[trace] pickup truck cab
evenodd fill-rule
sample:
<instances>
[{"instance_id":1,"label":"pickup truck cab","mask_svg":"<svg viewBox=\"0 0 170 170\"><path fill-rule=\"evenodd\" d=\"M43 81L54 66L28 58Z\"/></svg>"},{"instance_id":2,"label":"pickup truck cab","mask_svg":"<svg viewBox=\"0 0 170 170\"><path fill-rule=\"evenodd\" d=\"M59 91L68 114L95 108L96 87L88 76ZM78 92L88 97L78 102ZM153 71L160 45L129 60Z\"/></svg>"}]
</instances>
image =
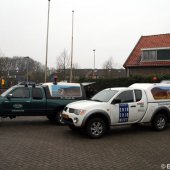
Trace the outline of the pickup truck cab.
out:
<instances>
[{"instance_id":1,"label":"pickup truck cab","mask_svg":"<svg viewBox=\"0 0 170 170\"><path fill-rule=\"evenodd\" d=\"M71 129L81 128L85 130L88 135L93 138L98 138L105 134L105 132L111 127L109 126L122 125L135 124L150 123L156 130L160 131L164 129L170 120L170 85L166 84L142 84L134 84L129 87L121 88L111 88L105 89L101 91L91 98L91 100L85 100L71 103L66 106L62 114L63 120L68 123Z\"/></svg>"},{"instance_id":2,"label":"pickup truck cab","mask_svg":"<svg viewBox=\"0 0 170 170\"><path fill-rule=\"evenodd\" d=\"M12 87L8 89L8 90L1 94L0 99L0 117L4 118L7 117L14 118L17 116L47 116L47 117L51 122L55 122L56 123L61 124L61 114L64 107L69 103L74 101L81 100L86 98L86 94L85 93L84 88L81 84L77 83L68 83L60 82L56 84L50 83L45 83L41 85L29 84L26 83L22 84L22 83Z\"/></svg>"}]
</instances>

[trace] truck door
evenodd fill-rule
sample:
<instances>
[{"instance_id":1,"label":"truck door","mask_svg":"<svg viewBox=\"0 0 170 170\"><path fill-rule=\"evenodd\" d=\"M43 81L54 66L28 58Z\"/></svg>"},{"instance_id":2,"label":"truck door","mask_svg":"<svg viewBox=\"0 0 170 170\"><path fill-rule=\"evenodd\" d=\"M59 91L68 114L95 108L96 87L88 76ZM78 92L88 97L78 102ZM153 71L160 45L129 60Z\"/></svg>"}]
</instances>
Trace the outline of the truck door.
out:
<instances>
[{"instance_id":1,"label":"truck door","mask_svg":"<svg viewBox=\"0 0 170 170\"><path fill-rule=\"evenodd\" d=\"M7 98L3 101L2 106L4 110L4 113L7 114L12 115L10 114L15 115L24 115L28 113L30 109L30 95L29 88L27 87L20 87L16 88L5 97Z\"/></svg>"},{"instance_id":2,"label":"truck door","mask_svg":"<svg viewBox=\"0 0 170 170\"><path fill-rule=\"evenodd\" d=\"M31 109L31 113L29 114L38 115L45 115L46 113L46 100L45 95L42 88L38 87L33 87L32 90L32 94Z\"/></svg>"},{"instance_id":3,"label":"truck door","mask_svg":"<svg viewBox=\"0 0 170 170\"><path fill-rule=\"evenodd\" d=\"M132 90L128 90L121 92L114 100L114 101L118 101L116 102L118 103L112 102L111 107L111 120L112 124L119 124L130 123L134 122L138 120L137 108L137 104L135 100L134 91Z\"/></svg>"},{"instance_id":4,"label":"truck door","mask_svg":"<svg viewBox=\"0 0 170 170\"><path fill-rule=\"evenodd\" d=\"M137 116L138 120L141 120L143 117L147 109L147 97L144 91L145 90L135 89L134 91L136 103L137 103Z\"/></svg>"}]
</instances>

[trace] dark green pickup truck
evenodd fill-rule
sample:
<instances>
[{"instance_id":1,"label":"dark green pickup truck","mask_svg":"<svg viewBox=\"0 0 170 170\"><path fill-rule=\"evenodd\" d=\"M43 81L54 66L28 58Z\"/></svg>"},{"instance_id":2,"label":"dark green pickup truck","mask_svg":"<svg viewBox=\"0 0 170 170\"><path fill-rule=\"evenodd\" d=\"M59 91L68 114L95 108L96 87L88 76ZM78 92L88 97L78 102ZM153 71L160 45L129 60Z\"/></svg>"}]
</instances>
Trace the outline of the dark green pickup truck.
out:
<instances>
[{"instance_id":1,"label":"dark green pickup truck","mask_svg":"<svg viewBox=\"0 0 170 170\"><path fill-rule=\"evenodd\" d=\"M61 113L64 108L68 103L73 102L79 100L85 99L86 97L85 89L83 85L78 83L68 83L60 82L56 84L50 83L44 83L46 84L36 86L35 84L30 85L26 84L22 85L17 85L10 88L8 90L1 94L0 99L0 117L4 118L7 117L14 118L17 116L46 116L51 122L55 122L56 123L61 124Z\"/></svg>"}]
</instances>

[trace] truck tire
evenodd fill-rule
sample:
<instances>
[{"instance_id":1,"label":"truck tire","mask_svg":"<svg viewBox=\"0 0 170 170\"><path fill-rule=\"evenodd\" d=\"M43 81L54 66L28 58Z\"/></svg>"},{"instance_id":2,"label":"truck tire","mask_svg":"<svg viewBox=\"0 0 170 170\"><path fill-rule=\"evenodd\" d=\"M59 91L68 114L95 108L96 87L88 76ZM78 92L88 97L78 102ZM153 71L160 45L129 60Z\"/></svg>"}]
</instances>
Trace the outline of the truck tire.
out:
<instances>
[{"instance_id":1,"label":"truck tire","mask_svg":"<svg viewBox=\"0 0 170 170\"><path fill-rule=\"evenodd\" d=\"M106 132L107 128L106 123L102 118L93 118L89 120L86 125L85 128L87 135L92 138L99 138L103 136Z\"/></svg>"},{"instance_id":2,"label":"truck tire","mask_svg":"<svg viewBox=\"0 0 170 170\"><path fill-rule=\"evenodd\" d=\"M167 119L166 115L162 114L157 114L154 118L152 122L152 126L156 131L160 131L165 129L167 125Z\"/></svg>"},{"instance_id":3,"label":"truck tire","mask_svg":"<svg viewBox=\"0 0 170 170\"><path fill-rule=\"evenodd\" d=\"M51 115L46 115L46 116L51 122L52 116Z\"/></svg>"},{"instance_id":4,"label":"truck tire","mask_svg":"<svg viewBox=\"0 0 170 170\"><path fill-rule=\"evenodd\" d=\"M62 110L58 110L60 111L56 111L58 112L50 115L47 115L47 117L50 121L50 122L60 125L64 125L64 122L62 122Z\"/></svg>"},{"instance_id":5,"label":"truck tire","mask_svg":"<svg viewBox=\"0 0 170 170\"><path fill-rule=\"evenodd\" d=\"M64 122L62 120L62 111L64 110L59 110L56 115L56 123L59 125L64 125Z\"/></svg>"}]
</instances>

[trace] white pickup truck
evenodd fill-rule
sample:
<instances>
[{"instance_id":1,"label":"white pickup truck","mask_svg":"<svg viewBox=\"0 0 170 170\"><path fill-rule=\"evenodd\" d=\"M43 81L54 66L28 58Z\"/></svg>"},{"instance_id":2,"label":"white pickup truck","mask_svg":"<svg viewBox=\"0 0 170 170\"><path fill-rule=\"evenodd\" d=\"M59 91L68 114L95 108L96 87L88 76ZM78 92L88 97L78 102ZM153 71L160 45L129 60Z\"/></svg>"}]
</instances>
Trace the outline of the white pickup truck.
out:
<instances>
[{"instance_id":1,"label":"white pickup truck","mask_svg":"<svg viewBox=\"0 0 170 170\"><path fill-rule=\"evenodd\" d=\"M73 129L79 128L84 129L87 134L92 138L98 138L102 136L109 130L110 126L119 125L136 124L151 123L151 124L155 130L160 131L166 128L167 125L170 121L170 85L166 84L159 84L137 83L139 84L134 84L129 87L123 88L108 88L101 91L89 100L85 100L71 103L66 106L62 114L63 120L68 123L70 128Z\"/></svg>"}]
</instances>

